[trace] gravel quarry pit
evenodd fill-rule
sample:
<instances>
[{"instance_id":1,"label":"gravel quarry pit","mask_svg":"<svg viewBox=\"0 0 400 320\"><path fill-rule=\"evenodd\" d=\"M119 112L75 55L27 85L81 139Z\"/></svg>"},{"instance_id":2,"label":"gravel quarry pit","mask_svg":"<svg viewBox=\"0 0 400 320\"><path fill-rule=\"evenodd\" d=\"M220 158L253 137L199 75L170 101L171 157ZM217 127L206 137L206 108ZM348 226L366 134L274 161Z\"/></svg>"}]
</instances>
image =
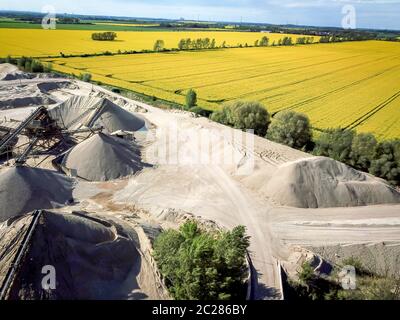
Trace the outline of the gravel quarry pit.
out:
<instances>
[{"instance_id":1,"label":"gravel quarry pit","mask_svg":"<svg viewBox=\"0 0 400 320\"><path fill-rule=\"evenodd\" d=\"M120 219L132 229L140 223L177 225L176 212L183 212L212 221L226 228L244 225L251 239L249 252L254 268L254 280L251 285L254 299L280 299L280 282L277 262L290 258L292 247L320 248L329 246L331 254L348 246L369 245L386 242L392 245L400 244L400 213L399 194L380 179L358 172L332 160L317 157L216 123L188 112L162 110L140 102L128 99L98 86L76 80L43 78L21 80L25 88L20 88L18 95L23 96L23 91L31 92L32 86L38 87L43 82L71 81L71 86L58 88L55 84L46 94L59 105L48 105L51 114L59 116L60 125L72 129L104 127L103 136L98 135L78 144L66 158L67 167L85 170L89 180L108 180L96 181L65 177L54 170L50 172L68 183L69 188L73 186L74 210L94 212L100 220ZM195 133L206 134L212 130L212 148L199 151ZM225 151L234 155L232 162L203 163L199 160L223 155ZM128 148L124 140L106 135L120 130L130 132L133 137ZM10 115L23 117L24 108L0 110L0 117ZM0 81L0 94L5 96L13 90L12 81ZM177 149L165 144L171 136L171 130L179 132L176 142ZM38 190L53 197L46 183L38 183ZM15 212L21 212L24 205L16 205L13 200L10 207ZM6 187L0 198L9 199L12 189ZM75 250L83 246L82 252L88 249L76 238ZM4 221L3 225L21 223L21 219ZM148 272L142 279L154 285ZM114 176L114 170L124 173L122 178ZM117 256L126 249L115 246ZM88 290L86 296L101 297ZM249 146L244 142L247 138L255 143ZM140 289L149 297L154 296L144 289ZM244 140L238 142L234 137L240 135ZM0 168L0 180L3 173L8 168ZM57 236L50 232L45 237L53 238ZM384 260L386 256L377 254L378 259ZM26 181L19 175L17 181ZM149 263L149 270L155 268ZM127 147L120 149L119 144Z\"/></svg>"}]
</instances>

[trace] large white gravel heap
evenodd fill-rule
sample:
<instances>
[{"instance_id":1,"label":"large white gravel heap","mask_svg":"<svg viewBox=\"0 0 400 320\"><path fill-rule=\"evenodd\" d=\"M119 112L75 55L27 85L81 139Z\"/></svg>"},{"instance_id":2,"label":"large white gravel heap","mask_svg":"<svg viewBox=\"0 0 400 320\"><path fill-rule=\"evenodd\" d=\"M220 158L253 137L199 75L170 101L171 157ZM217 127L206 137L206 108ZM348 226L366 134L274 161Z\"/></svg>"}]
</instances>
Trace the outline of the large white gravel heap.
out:
<instances>
[{"instance_id":1,"label":"large white gravel heap","mask_svg":"<svg viewBox=\"0 0 400 320\"><path fill-rule=\"evenodd\" d=\"M142 259L138 249L138 234L132 229L81 213L59 213L44 211L38 221L29 245L18 267L16 279L10 287L7 298L11 300L34 300L109 299L133 299L160 298L154 294L156 285L152 272L146 261ZM0 256L6 256L0 262L0 270L6 273L10 266L23 234L31 220L29 214L16 221L8 221L9 227L4 225L0 230ZM41 270L44 265L52 265L56 270L57 282L56 290L43 291L41 283L43 276Z\"/></svg>"},{"instance_id":2,"label":"large white gravel heap","mask_svg":"<svg viewBox=\"0 0 400 320\"><path fill-rule=\"evenodd\" d=\"M101 133L99 133L79 144L69 151L63 159L63 165L69 169L75 169L79 177L92 181L104 181L111 180L126 176L131 175L141 170L144 166L141 160L139 147L133 142L128 143L124 140Z\"/></svg>"},{"instance_id":3,"label":"large white gravel heap","mask_svg":"<svg viewBox=\"0 0 400 320\"><path fill-rule=\"evenodd\" d=\"M400 203L400 194L382 180L365 173L356 170L340 162L324 157L315 157L300 160L281 165L263 189L264 193L281 205L305 208L344 207L396 203Z\"/></svg>"},{"instance_id":4,"label":"large white gravel heap","mask_svg":"<svg viewBox=\"0 0 400 320\"><path fill-rule=\"evenodd\" d=\"M49 170L20 166L17 167L7 168L0 171L0 223L12 217L24 214L37 209L48 209L62 206L72 201L73 181L65 176Z\"/></svg>"},{"instance_id":5,"label":"large white gravel heap","mask_svg":"<svg viewBox=\"0 0 400 320\"><path fill-rule=\"evenodd\" d=\"M105 98L89 96L75 96L55 107L50 110L50 114L62 128L71 129L78 129L83 127L96 128L103 127L109 134L120 130L127 131L135 131L139 130L145 126L145 121L139 116L127 111Z\"/></svg>"}]
</instances>

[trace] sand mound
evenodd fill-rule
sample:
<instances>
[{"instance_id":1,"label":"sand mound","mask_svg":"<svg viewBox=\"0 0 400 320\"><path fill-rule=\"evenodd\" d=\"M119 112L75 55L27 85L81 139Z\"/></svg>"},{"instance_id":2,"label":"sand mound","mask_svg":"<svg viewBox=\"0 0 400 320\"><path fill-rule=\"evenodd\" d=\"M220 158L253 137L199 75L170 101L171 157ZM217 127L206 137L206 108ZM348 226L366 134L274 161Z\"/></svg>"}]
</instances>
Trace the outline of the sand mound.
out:
<instances>
[{"instance_id":1,"label":"sand mound","mask_svg":"<svg viewBox=\"0 0 400 320\"><path fill-rule=\"evenodd\" d=\"M48 170L26 167L12 167L0 171L0 222L4 221L12 217L23 214L38 209L45 209L59 207L64 205L72 200L72 191L73 187L72 180L64 176Z\"/></svg>"},{"instance_id":2,"label":"sand mound","mask_svg":"<svg viewBox=\"0 0 400 320\"><path fill-rule=\"evenodd\" d=\"M279 204L288 206L304 208L342 207L372 205L390 203L400 203L400 194L380 179L371 176L353 169L344 164L328 158L322 157L316 157L312 158L304 159L285 164L279 167L265 186L261 190Z\"/></svg>"},{"instance_id":3,"label":"sand mound","mask_svg":"<svg viewBox=\"0 0 400 320\"><path fill-rule=\"evenodd\" d=\"M0 110L6 109L17 108L28 107L32 106L47 105L54 104L57 102L47 96L32 96L30 97L22 97L3 100L0 101Z\"/></svg>"},{"instance_id":4,"label":"sand mound","mask_svg":"<svg viewBox=\"0 0 400 320\"><path fill-rule=\"evenodd\" d=\"M94 97L74 96L65 102L51 109L50 112L51 116L57 121L60 126L69 129L75 129L83 127L96 128L103 127L107 132L112 133L119 130L128 131L137 131L145 126L145 121L140 117L125 110L107 99L99 97Z\"/></svg>"},{"instance_id":5,"label":"sand mound","mask_svg":"<svg viewBox=\"0 0 400 320\"><path fill-rule=\"evenodd\" d=\"M8 289L7 299L52 299L130 299L161 298L157 293L157 284L152 270L145 259L142 259L139 249L139 238L135 230L115 223L81 213L56 213L44 211L40 217L29 245L17 271L16 279ZM8 253L15 252L21 237L14 232L18 227L19 233L24 234L27 226L31 220L31 216L27 215L18 220L9 222L9 227L3 226L0 230L0 254L4 252L7 259L0 261L0 270L5 271L9 268L13 255ZM56 269L56 290L43 291L41 284L43 276L41 272L42 266L51 265Z\"/></svg>"},{"instance_id":6,"label":"sand mound","mask_svg":"<svg viewBox=\"0 0 400 320\"><path fill-rule=\"evenodd\" d=\"M56 82L43 82L38 84L37 86L42 93L47 93L54 90L63 89L70 89L74 90L79 88L78 86L74 84L69 81L60 81Z\"/></svg>"},{"instance_id":7,"label":"sand mound","mask_svg":"<svg viewBox=\"0 0 400 320\"><path fill-rule=\"evenodd\" d=\"M5 64L0 64L0 81L3 80L8 80L7 78L17 73L21 74L21 73L18 68L14 65L7 63L3 63Z\"/></svg>"},{"instance_id":8,"label":"sand mound","mask_svg":"<svg viewBox=\"0 0 400 320\"><path fill-rule=\"evenodd\" d=\"M6 81L24 79L32 79L36 77L36 74L30 73L26 73L19 70L17 66L11 64L5 63L4 64L0 64L0 81Z\"/></svg>"},{"instance_id":9,"label":"sand mound","mask_svg":"<svg viewBox=\"0 0 400 320\"><path fill-rule=\"evenodd\" d=\"M0 80L8 81L24 79L32 79L36 78L36 74L30 73L15 72L13 73L9 73L3 76L4 77Z\"/></svg>"},{"instance_id":10,"label":"sand mound","mask_svg":"<svg viewBox=\"0 0 400 320\"><path fill-rule=\"evenodd\" d=\"M141 160L139 147L134 144L129 143L119 138L109 136L100 133L95 135L74 147L64 158L62 162L63 166L69 169L73 169L77 170L77 175L82 178L92 181L103 181L115 179L133 174L145 167Z\"/></svg>"},{"instance_id":11,"label":"sand mound","mask_svg":"<svg viewBox=\"0 0 400 320\"><path fill-rule=\"evenodd\" d=\"M0 75L14 72L18 71L17 65L16 67L15 65L8 63L3 63L1 64L0 65Z\"/></svg>"}]
</instances>

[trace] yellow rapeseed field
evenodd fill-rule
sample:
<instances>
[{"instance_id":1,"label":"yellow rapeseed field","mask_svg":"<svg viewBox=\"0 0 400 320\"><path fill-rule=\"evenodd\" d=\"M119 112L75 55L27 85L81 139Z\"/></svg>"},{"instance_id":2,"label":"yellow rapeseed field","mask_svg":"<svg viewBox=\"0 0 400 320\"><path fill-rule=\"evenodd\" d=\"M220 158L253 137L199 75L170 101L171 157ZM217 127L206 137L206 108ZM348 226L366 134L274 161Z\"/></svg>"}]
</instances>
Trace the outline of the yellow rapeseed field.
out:
<instances>
[{"instance_id":1,"label":"yellow rapeseed field","mask_svg":"<svg viewBox=\"0 0 400 320\"><path fill-rule=\"evenodd\" d=\"M260 40L266 34L260 33L240 32L196 31L191 32L185 31L166 32L162 31L117 31L118 38L114 41L95 41L91 39L92 33L98 31L78 30L54 30L32 29L5 29L0 29L0 57L4 57L8 55L15 56L31 56L35 57L56 56L60 56L61 52L66 55L76 55L88 53L101 53L107 51L114 52L130 50L140 51L144 49L152 51L155 41L159 39L164 40L166 48L176 48L180 39L185 38L206 38L215 39L219 47L225 40L227 45L231 46L244 45L247 43L252 46L256 40ZM281 34L267 34L271 41L278 41L287 35ZM299 36L295 35L289 35L295 40ZM315 41L318 41L318 37L314 37Z\"/></svg>"},{"instance_id":2,"label":"yellow rapeseed field","mask_svg":"<svg viewBox=\"0 0 400 320\"><path fill-rule=\"evenodd\" d=\"M153 24L135 23L122 23L104 22L97 22L93 23L96 25L109 26L116 26L133 27L156 27L161 25L159 24Z\"/></svg>"},{"instance_id":3,"label":"yellow rapeseed field","mask_svg":"<svg viewBox=\"0 0 400 320\"><path fill-rule=\"evenodd\" d=\"M216 110L225 101L240 99L248 99L261 101L271 113L289 109L306 113L315 127L322 129L332 127L354 128L361 132L371 132L381 139L400 137L400 43L376 41L279 47L231 49L210 51L106 56L87 58L58 58L45 60L53 62L54 69L64 72L77 74L87 72L92 74L95 80L172 101L183 103L185 94L190 87L198 92L198 105ZM251 33L238 36L253 36Z\"/></svg>"}]
</instances>

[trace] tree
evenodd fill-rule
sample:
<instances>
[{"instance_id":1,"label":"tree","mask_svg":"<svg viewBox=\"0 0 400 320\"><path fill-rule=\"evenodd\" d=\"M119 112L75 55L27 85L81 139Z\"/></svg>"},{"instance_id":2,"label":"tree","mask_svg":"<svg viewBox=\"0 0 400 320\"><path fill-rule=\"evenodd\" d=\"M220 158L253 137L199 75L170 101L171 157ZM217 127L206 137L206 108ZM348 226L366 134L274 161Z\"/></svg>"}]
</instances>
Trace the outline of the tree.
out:
<instances>
[{"instance_id":1,"label":"tree","mask_svg":"<svg viewBox=\"0 0 400 320\"><path fill-rule=\"evenodd\" d=\"M373 134L369 133L361 133L354 136L352 144L351 159L351 165L356 169L368 172L372 161L374 157L377 145L377 141Z\"/></svg>"},{"instance_id":2,"label":"tree","mask_svg":"<svg viewBox=\"0 0 400 320\"><path fill-rule=\"evenodd\" d=\"M90 82L92 78L92 75L89 73L82 73L84 74L80 74L79 77L80 80L86 82Z\"/></svg>"},{"instance_id":3,"label":"tree","mask_svg":"<svg viewBox=\"0 0 400 320\"><path fill-rule=\"evenodd\" d=\"M165 44L163 40L156 40L155 45L154 43L153 51L160 52L158 51L163 51L165 46Z\"/></svg>"},{"instance_id":4,"label":"tree","mask_svg":"<svg viewBox=\"0 0 400 320\"><path fill-rule=\"evenodd\" d=\"M117 38L117 34L114 32L103 32L99 33L93 33L92 36L92 40L103 41L112 41L116 39Z\"/></svg>"},{"instance_id":5,"label":"tree","mask_svg":"<svg viewBox=\"0 0 400 320\"><path fill-rule=\"evenodd\" d=\"M263 47L268 46L269 42L269 41L268 37L264 36L264 38L263 36L259 44L259 45Z\"/></svg>"},{"instance_id":6,"label":"tree","mask_svg":"<svg viewBox=\"0 0 400 320\"><path fill-rule=\"evenodd\" d=\"M42 72L44 71L44 67L42 63L36 60L32 60L31 63L31 70L29 71L36 73Z\"/></svg>"},{"instance_id":7,"label":"tree","mask_svg":"<svg viewBox=\"0 0 400 320\"><path fill-rule=\"evenodd\" d=\"M246 235L244 226L239 226L229 232L205 231L201 229L195 221L188 221L177 230L165 230L156 239L154 243L154 257L171 294L175 299L212 300L243 299L245 292L244 282L247 273L246 260L246 251L249 245L249 239Z\"/></svg>"},{"instance_id":8,"label":"tree","mask_svg":"<svg viewBox=\"0 0 400 320\"><path fill-rule=\"evenodd\" d=\"M189 109L195 106L196 106L197 102L197 94L195 90L191 89L187 91L186 98L186 108Z\"/></svg>"},{"instance_id":9,"label":"tree","mask_svg":"<svg viewBox=\"0 0 400 320\"><path fill-rule=\"evenodd\" d=\"M334 129L329 129L319 135L315 142L314 154L320 156L326 156L345 163L350 163L351 157L352 144L355 133L350 130L344 130L340 128Z\"/></svg>"},{"instance_id":10,"label":"tree","mask_svg":"<svg viewBox=\"0 0 400 320\"><path fill-rule=\"evenodd\" d=\"M306 41L306 37L300 37L296 39L296 44L305 44L307 40Z\"/></svg>"},{"instance_id":11,"label":"tree","mask_svg":"<svg viewBox=\"0 0 400 320\"><path fill-rule=\"evenodd\" d=\"M330 36L321 36L319 42L322 43L329 43L330 41Z\"/></svg>"},{"instance_id":12,"label":"tree","mask_svg":"<svg viewBox=\"0 0 400 320\"><path fill-rule=\"evenodd\" d=\"M287 46L289 46L293 44L292 38L290 37L284 37L282 41L282 45Z\"/></svg>"},{"instance_id":13,"label":"tree","mask_svg":"<svg viewBox=\"0 0 400 320\"><path fill-rule=\"evenodd\" d=\"M211 50L212 49L216 48L216 40L214 39L212 39L210 46Z\"/></svg>"},{"instance_id":14,"label":"tree","mask_svg":"<svg viewBox=\"0 0 400 320\"><path fill-rule=\"evenodd\" d=\"M374 158L371 162L369 172L374 175L386 179L390 183L394 185L400 185L400 139L396 139L389 141L384 141L377 144L375 151Z\"/></svg>"},{"instance_id":15,"label":"tree","mask_svg":"<svg viewBox=\"0 0 400 320\"><path fill-rule=\"evenodd\" d=\"M228 120L227 110L228 109L224 108L221 110L217 110L213 112L210 116L210 119L213 121L226 125L231 125Z\"/></svg>"},{"instance_id":16,"label":"tree","mask_svg":"<svg viewBox=\"0 0 400 320\"><path fill-rule=\"evenodd\" d=\"M223 105L223 117L221 117L221 114L214 116L224 118L223 121L227 124L232 126L235 128L243 130L254 130L254 133L261 136L265 136L270 122L270 118L269 114L266 109L262 104L258 102L248 101L233 101L235 102L230 102Z\"/></svg>"},{"instance_id":17,"label":"tree","mask_svg":"<svg viewBox=\"0 0 400 320\"><path fill-rule=\"evenodd\" d=\"M259 40L256 40L254 44L255 47L258 47L259 45Z\"/></svg>"},{"instance_id":18,"label":"tree","mask_svg":"<svg viewBox=\"0 0 400 320\"><path fill-rule=\"evenodd\" d=\"M178 44L178 49L180 50L184 50L186 46L186 41L183 39L181 39Z\"/></svg>"},{"instance_id":19,"label":"tree","mask_svg":"<svg viewBox=\"0 0 400 320\"><path fill-rule=\"evenodd\" d=\"M301 149L310 143L312 138L312 134L310 122L307 116L301 113L297 113L293 111L285 111L277 114L269 127L268 131L267 138L273 141L284 144L297 149Z\"/></svg>"}]
</instances>

